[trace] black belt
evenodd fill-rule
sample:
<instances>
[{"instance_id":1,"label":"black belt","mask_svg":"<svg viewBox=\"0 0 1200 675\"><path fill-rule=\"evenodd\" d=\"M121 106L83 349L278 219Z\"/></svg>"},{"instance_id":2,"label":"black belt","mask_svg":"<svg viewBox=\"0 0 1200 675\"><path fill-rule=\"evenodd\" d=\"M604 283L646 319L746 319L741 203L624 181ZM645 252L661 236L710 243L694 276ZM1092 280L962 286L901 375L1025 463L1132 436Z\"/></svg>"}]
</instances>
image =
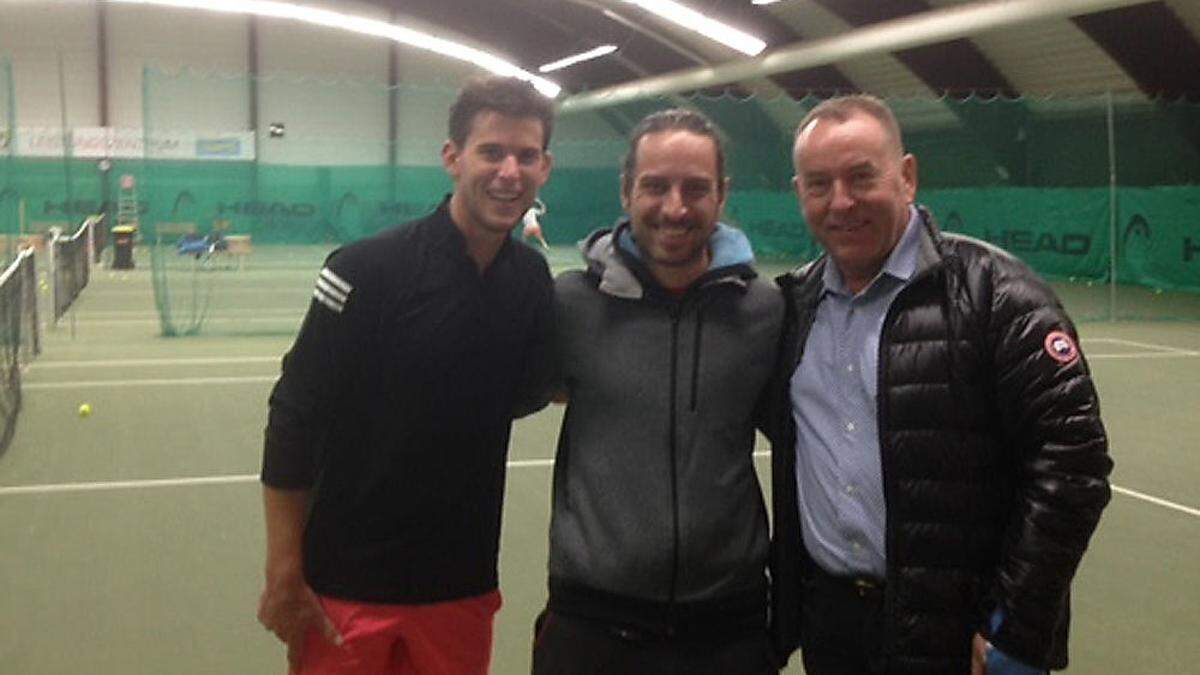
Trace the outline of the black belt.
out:
<instances>
[{"instance_id":1,"label":"black belt","mask_svg":"<svg viewBox=\"0 0 1200 675\"><path fill-rule=\"evenodd\" d=\"M669 603L623 596L552 577L549 583L549 610L559 614L592 621L615 627L618 634L625 639L688 638L710 639L717 636L724 638L759 634L767 628L767 591L765 585L735 595L695 602Z\"/></svg>"},{"instance_id":2,"label":"black belt","mask_svg":"<svg viewBox=\"0 0 1200 675\"><path fill-rule=\"evenodd\" d=\"M846 576L830 574L814 563L809 568L809 577L813 582L845 592L849 592L862 599L882 600L885 590L885 584L883 580L865 576Z\"/></svg>"}]
</instances>

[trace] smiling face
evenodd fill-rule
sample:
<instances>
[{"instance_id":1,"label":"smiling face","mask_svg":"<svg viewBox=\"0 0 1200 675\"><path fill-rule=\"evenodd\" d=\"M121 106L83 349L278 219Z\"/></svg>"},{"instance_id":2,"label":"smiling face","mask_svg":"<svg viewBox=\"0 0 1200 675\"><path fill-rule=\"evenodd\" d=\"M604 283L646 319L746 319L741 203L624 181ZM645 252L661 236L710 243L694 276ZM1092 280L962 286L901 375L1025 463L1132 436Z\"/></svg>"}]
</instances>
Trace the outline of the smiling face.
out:
<instances>
[{"instance_id":1,"label":"smiling face","mask_svg":"<svg viewBox=\"0 0 1200 675\"><path fill-rule=\"evenodd\" d=\"M901 237L909 218L909 205L914 201L917 183L915 157L901 153L899 138L892 137L878 120L864 112L854 112L844 119L818 118L807 125L797 137L793 155L796 171L793 183L809 228L837 266L850 290L857 293L874 278Z\"/></svg>"},{"instance_id":2,"label":"smiling face","mask_svg":"<svg viewBox=\"0 0 1200 675\"><path fill-rule=\"evenodd\" d=\"M447 140L442 150L443 164L455 185L450 204L450 213L453 220L469 239L506 237L533 203L540 188L548 178L551 165L550 154L543 149L543 126L536 117L511 117L488 109L475 115L469 134L461 146L452 140Z\"/></svg>"},{"instance_id":3,"label":"smiling face","mask_svg":"<svg viewBox=\"0 0 1200 675\"><path fill-rule=\"evenodd\" d=\"M725 186L719 181L715 143L712 138L684 130L669 130L643 135L637 144L632 173L623 180L622 204L630 217L632 234L651 271L662 284L674 288L685 287L705 272L708 265L708 241L714 230L725 201Z\"/></svg>"}]
</instances>

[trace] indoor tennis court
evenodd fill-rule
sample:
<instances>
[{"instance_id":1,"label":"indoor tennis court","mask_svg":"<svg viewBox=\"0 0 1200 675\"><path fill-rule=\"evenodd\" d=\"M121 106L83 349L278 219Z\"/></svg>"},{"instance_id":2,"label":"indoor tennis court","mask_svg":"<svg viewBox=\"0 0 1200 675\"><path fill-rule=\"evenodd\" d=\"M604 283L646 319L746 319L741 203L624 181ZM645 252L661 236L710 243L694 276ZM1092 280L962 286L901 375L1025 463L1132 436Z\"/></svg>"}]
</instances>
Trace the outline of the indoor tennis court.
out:
<instances>
[{"instance_id":1,"label":"indoor tennis court","mask_svg":"<svg viewBox=\"0 0 1200 675\"><path fill-rule=\"evenodd\" d=\"M44 334L43 352L24 373L24 409L12 445L0 463L0 530L3 584L12 590L0 608L0 652L7 673L276 673L282 649L254 620L264 546L258 477L267 395L290 339L283 335L159 338L149 270L96 270L69 317ZM1193 459L1195 411L1200 409L1200 333L1193 322L1083 323L1083 346L1095 372L1115 461L1114 495L1075 584L1072 668L1077 673L1186 672L1198 647L1194 632L1184 628L1200 620L1193 590L1199 584L1200 468ZM505 606L499 614L493 672L528 672L531 622L544 602L550 471L562 408L553 407L517 423L510 452L501 575ZM301 282L287 302L296 325L306 306L307 286ZM258 311L282 311L280 303L263 296ZM572 252L555 250L554 259L569 261ZM275 281L285 285L290 273L274 272ZM91 405L91 417L79 417L79 406ZM758 459L765 482L768 459Z\"/></svg>"},{"instance_id":2,"label":"indoor tennis court","mask_svg":"<svg viewBox=\"0 0 1200 675\"><path fill-rule=\"evenodd\" d=\"M468 77L493 72L517 75L557 102L552 175L540 193L546 258L555 273L581 265L575 242L622 216L620 171L631 129L649 112L680 106L710 117L724 142L729 189L722 220L747 232L763 275L773 276L822 253L797 206L790 151L797 122L821 100L849 91L877 94L893 109L920 170L918 196L947 231L974 236L1015 254L1051 282L1076 323L1095 379L1114 461L1113 494L1073 585L1069 671L1074 675L1189 673L1200 658L1200 277L1200 5L1196 0L677 0L319 0L271 3L206 0L7 0L0 3L0 520L0 675L255 675L285 671L284 647L256 621L265 548L260 469L268 394L313 295L316 273L334 248L428 213L452 189L441 160L448 107ZM515 424L509 455L500 565L504 605L497 619L492 673L529 673L533 621L544 604L552 468L563 407L554 405ZM769 504L770 451L760 436L755 462ZM786 675L804 672L794 656Z\"/></svg>"}]
</instances>

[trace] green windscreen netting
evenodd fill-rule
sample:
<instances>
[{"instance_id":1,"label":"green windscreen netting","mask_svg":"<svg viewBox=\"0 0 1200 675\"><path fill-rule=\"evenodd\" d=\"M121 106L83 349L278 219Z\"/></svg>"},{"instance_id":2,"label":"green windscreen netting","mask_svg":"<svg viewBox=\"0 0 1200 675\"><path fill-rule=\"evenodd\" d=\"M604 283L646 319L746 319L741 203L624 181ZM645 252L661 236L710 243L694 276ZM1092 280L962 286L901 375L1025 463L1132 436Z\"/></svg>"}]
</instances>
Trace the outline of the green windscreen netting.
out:
<instances>
[{"instance_id":1,"label":"green windscreen netting","mask_svg":"<svg viewBox=\"0 0 1200 675\"><path fill-rule=\"evenodd\" d=\"M133 148L100 171L95 158L55 159L14 154L0 156L1 219L36 223L72 219L104 209L116 225L122 212L138 221L134 262L152 270L163 334L291 332L299 325L320 262L332 248L429 211L451 187L439 161L453 89L294 78L150 71L144 75L142 130L113 132L115 147ZM933 210L945 229L978 236L1013 252L1054 282L1077 319L1200 319L1200 106L1128 96L1104 95L1069 99L890 99L921 169L919 199ZM593 111L560 114L552 141L556 167L540 196L549 209L542 219L555 267L578 264L572 245L594 228L608 226L621 215L617 181L629 131L644 114L666 107L689 106L713 118L726 140L728 173L733 179L724 219L746 230L764 267L771 273L818 255L791 190L790 140L796 123L818 100L687 96L646 100Z\"/></svg>"},{"instance_id":2,"label":"green windscreen netting","mask_svg":"<svg viewBox=\"0 0 1200 675\"><path fill-rule=\"evenodd\" d=\"M0 57L0 265L6 265L14 258L20 225L20 207L19 196L13 183L15 143L14 139L16 124L14 87L11 64L6 60Z\"/></svg>"}]
</instances>

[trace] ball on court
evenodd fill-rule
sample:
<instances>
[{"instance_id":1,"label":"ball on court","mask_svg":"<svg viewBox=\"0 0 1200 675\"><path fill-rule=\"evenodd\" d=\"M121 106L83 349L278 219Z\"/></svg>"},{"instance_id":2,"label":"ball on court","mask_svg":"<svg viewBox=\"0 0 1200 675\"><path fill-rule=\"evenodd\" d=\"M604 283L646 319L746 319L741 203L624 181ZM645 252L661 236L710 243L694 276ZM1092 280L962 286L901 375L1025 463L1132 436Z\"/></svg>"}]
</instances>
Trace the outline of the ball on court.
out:
<instances>
[{"instance_id":1,"label":"ball on court","mask_svg":"<svg viewBox=\"0 0 1200 675\"><path fill-rule=\"evenodd\" d=\"M84 403L79 406L78 411L78 415L82 418L86 418L91 416L92 412L92 406L88 403Z\"/></svg>"},{"instance_id":2,"label":"ball on court","mask_svg":"<svg viewBox=\"0 0 1200 675\"><path fill-rule=\"evenodd\" d=\"M1164 292L1162 288L1157 288L1153 291L1156 295L1160 295Z\"/></svg>"}]
</instances>

